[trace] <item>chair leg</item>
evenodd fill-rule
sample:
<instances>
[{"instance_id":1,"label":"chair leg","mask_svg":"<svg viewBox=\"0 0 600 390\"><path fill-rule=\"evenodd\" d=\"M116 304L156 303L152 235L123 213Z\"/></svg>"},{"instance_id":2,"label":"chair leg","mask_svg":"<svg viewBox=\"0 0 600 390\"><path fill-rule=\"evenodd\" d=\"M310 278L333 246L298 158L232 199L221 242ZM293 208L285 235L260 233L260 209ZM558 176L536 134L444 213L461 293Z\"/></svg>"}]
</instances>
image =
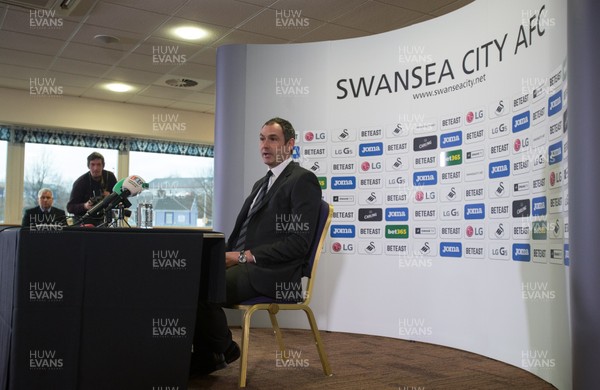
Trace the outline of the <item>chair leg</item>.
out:
<instances>
[{"instance_id":1,"label":"chair leg","mask_svg":"<svg viewBox=\"0 0 600 390\"><path fill-rule=\"evenodd\" d=\"M245 311L243 317L242 324L241 353L240 362L240 366L239 387L241 388L246 387L247 371L248 358L249 340L249 333L251 316L254 311L250 309Z\"/></svg>"},{"instance_id":2,"label":"chair leg","mask_svg":"<svg viewBox=\"0 0 600 390\"><path fill-rule=\"evenodd\" d=\"M269 315L271 322L273 331L275 335L279 349L282 353L284 352L285 348L281 331L279 327L278 322L276 315L270 311L269 310Z\"/></svg>"},{"instance_id":3,"label":"chair leg","mask_svg":"<svg viewBox=\"0 0 600 390\"><path fill-rule=\"evenodd\" d=\"M303 309L307 316L314 338L317 349L319 354L325 376L331 376L332 372L320 335L312 310L307 305Z\"/></svg>"}]
</instances>

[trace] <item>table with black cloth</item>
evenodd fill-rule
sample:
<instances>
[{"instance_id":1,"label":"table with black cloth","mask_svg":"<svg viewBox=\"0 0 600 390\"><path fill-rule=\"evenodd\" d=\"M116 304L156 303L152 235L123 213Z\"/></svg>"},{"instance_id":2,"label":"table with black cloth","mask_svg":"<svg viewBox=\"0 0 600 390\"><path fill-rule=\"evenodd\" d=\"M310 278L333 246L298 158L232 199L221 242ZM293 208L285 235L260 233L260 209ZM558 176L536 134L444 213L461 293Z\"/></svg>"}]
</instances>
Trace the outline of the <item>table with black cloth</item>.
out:
<instances>
[{"instance_id":1,"label":"table with black cloth","mask_svg":"<svg viewBox=\"0 0 600 390\"><path fill-rule=\"evenodd\" d=\"M187 388L190 358L198 300L217 303L225 300L225 285L224 236L220 233L186 229L137 229L57 228L53 230L33 230L16 227L0 227L0 390L71 389L146 389Z\"/></svg>"}]
</instances>

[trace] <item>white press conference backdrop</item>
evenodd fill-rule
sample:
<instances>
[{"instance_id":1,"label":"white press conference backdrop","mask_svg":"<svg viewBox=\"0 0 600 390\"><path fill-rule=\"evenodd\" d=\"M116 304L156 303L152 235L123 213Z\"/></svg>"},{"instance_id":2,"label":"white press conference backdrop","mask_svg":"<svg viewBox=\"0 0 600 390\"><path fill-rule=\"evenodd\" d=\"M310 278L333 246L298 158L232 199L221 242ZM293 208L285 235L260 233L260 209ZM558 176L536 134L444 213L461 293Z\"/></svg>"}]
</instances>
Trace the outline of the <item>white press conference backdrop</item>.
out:
<instances>
[{"instance_id":1,"label":"white press conference backdrop","mask_svg":"<svg viewBox=\"0 0 600 390\"><path fill-rule=\"evenodd\" d=\"M220 48L216 151L216 172L227 172L229 179L217 183L216 228L229 233L236 213L252 185L266 170L258 155L258 132L263 122L275 115L289 119L297 130L296 160L319 176L325 199L334 205L335 213L318 276L314 306L321 329L388 336L451 346L495 358L530 371L561 388L570 388L571 367L568 298L568 173L566 49L566 0L478 1L451 14L404 29L359 39L294 45L252 45ZM301 317L286 325L305 326ZM281 228L294 229L293 223Z\"/></svg>"}]
</instances>

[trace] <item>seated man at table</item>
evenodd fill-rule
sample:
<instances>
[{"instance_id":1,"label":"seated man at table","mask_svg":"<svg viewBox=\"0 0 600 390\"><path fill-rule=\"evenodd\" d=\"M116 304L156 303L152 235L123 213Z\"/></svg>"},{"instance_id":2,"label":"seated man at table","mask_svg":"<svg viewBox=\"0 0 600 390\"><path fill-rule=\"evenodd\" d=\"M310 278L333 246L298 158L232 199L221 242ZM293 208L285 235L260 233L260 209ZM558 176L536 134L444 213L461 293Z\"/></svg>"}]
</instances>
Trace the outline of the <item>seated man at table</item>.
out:
<instances>
[{"instance_id":1,"label":"seated man at table","mask_svg":"<svg viewBox=\"0 0 600 390\"><path fill-rule=\"evenodd\" d=\"M290 122L280 118L273 118L264 124L259 133L259 150L263 161L269 168L267 175L256 182L250 194L243 204L227 244L226 261L226 287L227 299L225 307L259 296L266 296L277 300L282 297L301 296L301 280L307 263L310 246L315 233L321 197L321 190L317 177L292 160L291 156L295 142L295 131ZM194 340L195 352L192 356L191 376L206 374L225 367L240 356L239 347L232 339L222 307L200 303Z\"/></svg>"},{"instance_id":2,"label":"seated man at table","mask_svg":"<svg viewBox=\"0 0 600 390\"><path fill-rule=\"evenodd\" d=\"M36 227L39 225L51 225L55 226L66 225L66 218L65 211L57 208L53 207L53 192L48 188L43 188L38 191L38 206L25 210L22 222L22 227Z\"/></svg>"}]
</instances>

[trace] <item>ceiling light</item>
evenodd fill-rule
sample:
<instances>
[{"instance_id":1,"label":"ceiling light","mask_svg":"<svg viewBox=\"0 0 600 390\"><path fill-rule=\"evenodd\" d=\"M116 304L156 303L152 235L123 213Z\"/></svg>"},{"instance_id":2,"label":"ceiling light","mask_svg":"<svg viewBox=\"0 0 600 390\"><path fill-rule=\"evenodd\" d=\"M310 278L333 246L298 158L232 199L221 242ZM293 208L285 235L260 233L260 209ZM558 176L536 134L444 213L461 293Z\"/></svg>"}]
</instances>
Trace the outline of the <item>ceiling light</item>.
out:
<instances>
[{"instance_id":1,"label":"ceiling light","mask_svg":"<svg viewBox=\"0 0 600 390\"><path fill-rule=\"evenodd\" d=\"M95 39L105 44L110 44L117 43L121 40L119 38L111 35L101 34L94 36L94 40Z\"/></svg>"},{"instance_id":2,"label":"ceiling light","mask_svg":"<svg viewBox=\"0 0 600 390\"><path fill-rule=\"evenodd\" d=\"M187 40L197 40L202 38L208 35L208 32L205 30L197 27L189 26L176 27L178 28L173 29L173 33L180 38Z\"/></svg>"},{"instance_id":3,"label":"ceiling light","mask_svg":"<svg viewBox=\"0 0 600 390\"><path fill-rule=\"evenodd\" d=\"M114 92L118 92L122 93L123 92L127 92L133 89L133 87L129 85L122 83L110 83L105 85L106 89L107 89Z\"/></svg>"}]
</instances>

